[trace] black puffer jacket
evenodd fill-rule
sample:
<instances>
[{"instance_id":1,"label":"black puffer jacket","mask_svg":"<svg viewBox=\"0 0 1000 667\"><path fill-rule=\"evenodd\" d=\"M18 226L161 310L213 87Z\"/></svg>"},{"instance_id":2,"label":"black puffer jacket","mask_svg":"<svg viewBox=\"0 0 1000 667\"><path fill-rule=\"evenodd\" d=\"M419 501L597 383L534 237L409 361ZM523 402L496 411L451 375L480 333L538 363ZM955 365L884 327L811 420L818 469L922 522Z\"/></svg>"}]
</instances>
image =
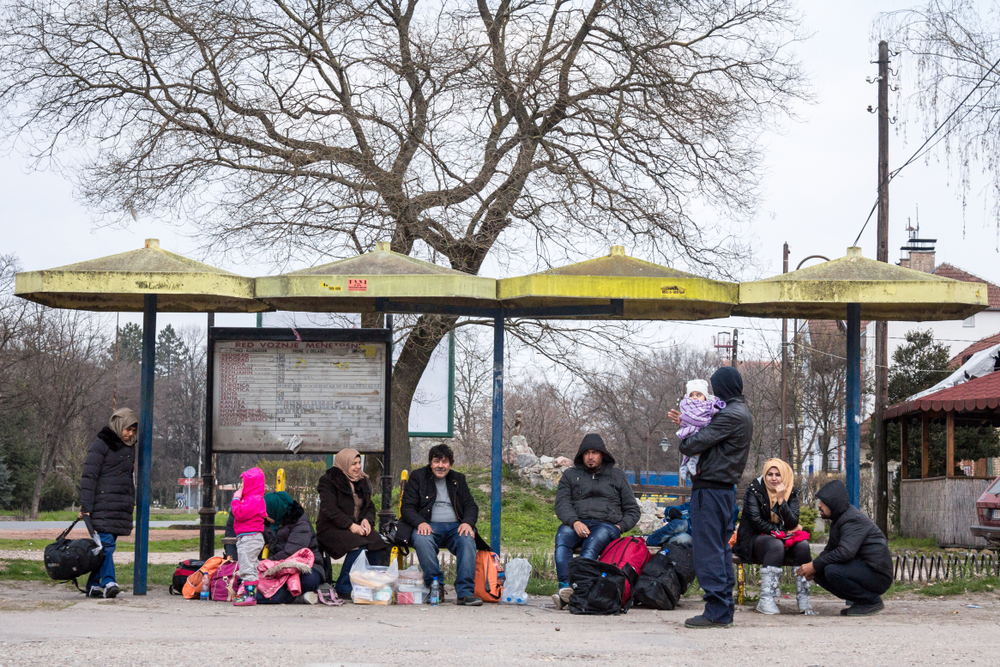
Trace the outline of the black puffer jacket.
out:
<instances>
[{"instance_id":1,"label":"black puffer jacket","mask_svg":"<svg viewBox=\"0 0 1000 667\"><path fill-rule=\"evenodd\" d=\"M788 501L772 507L763 479L757 478L751 482L746 491L734 552L746 563L751 563L754 539L760 535L768 535L775 531L792 531L799 524L800 502L798 490L793 488ZM780 524L773 523L770 516L773 511L781 520Z\"/></svg>"},{"instance_id":2,"label":"black puffer jacket","mask_svg":"<svg viewBox=\"0 0 1000 667\"><path fill-rule=\"evenodd\" d=\"M134 481L135 447L125 445L112 429L105 426L91 444L84 462L81 484L81 511L90 514L95 531L120 536L130 535L133 527L133 513L135 502L135 485Z\"/></svg>"},{"instance_id":3,"label":"black puffer jacket","mask_svg":"<svg viewBox=\"0 0 1000 667\"><path fill-rule=\"evenodd\" d=\"M577 521L595 520L618 525L623 534L636 525L641 515L640 509L628 480L623 472L615 466L615 460L602 441L584 439L574 460L575 466L564 472L558 485L555 506L556 515L563 524L570 526ZM602 451L603 459L601 468L595 472L589 471L583 463L583 453L590 449Z\"/></svg>"},{"instance_id":4,"label":"black puffer jacket","mask_svg":"<svg viewBox=\"0 0 1000 667\"><path fill-rule=\"evenodd\" d=\"M699 455L698 472L693 478L693 489L706 488L732 489L739 481L746 466L753 430L752 416L742 395L726 399L727 406L712 417L710 423L691 436L680 441L680 453L689 456Z\"/></svg>"},{"instance_id":5,"label":"black puffer jacket","mask_svg":"<svg viewBox=\"0 0 1000 667\"><path fill-rule=\"evenodd\" d=\"M410 476L405 488L401 503L401 519L397 528L397 538L412 544L411 535L421 523L430 522L433 506L437 496L436 478L430 466L425 466L414 471ZM460 522L469 524L475 531L479 508L473 497L463 474L450 470L445 478L451 504ZM477 550L490 550L476 531Z\"/></svg>"},{"instance_id":6,"label":"black puffer jacket","mask_svg":"<svg viewBox=\"0 0 1000 667\"><path fill-rule=\"evenodd\" d=\"M292 504L290 511L280 526L272 524L265 527L264 537L269 549L268 558L274 560L285 560L301 549L306 548L312 552L316 563L322 561L316 534L308 517L304 512L303 508L297 501Z\"/></svg>"},{"instance_id":7,"label":"black puffer jacket","mask_svg":"<svg viewBox=\"0 0 1000 667\"><path fill-rule=\"evenodd\" d=\"M887 588L893 581L893 565L886 537L868 517L849 503L847 489L843 482L837 480L827 483L816 495L818 499L823 501L832 512L832 522L828 543L823 552L813 560L813 564L817 572L822 573L825 567L832 564L842 564L857 559L867 564Z\"/></svg>"}]
</instances>

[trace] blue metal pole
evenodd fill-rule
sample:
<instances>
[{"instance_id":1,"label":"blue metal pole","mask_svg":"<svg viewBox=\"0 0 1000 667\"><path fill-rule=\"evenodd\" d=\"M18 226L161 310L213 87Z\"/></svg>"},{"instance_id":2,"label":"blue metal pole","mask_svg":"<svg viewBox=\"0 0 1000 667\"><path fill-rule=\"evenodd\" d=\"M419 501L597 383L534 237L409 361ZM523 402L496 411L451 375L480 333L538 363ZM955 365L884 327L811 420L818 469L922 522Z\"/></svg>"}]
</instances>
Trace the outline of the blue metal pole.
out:
<instances>
[{"instance_id":1,"label":"blue metal pole","mask_svg":"<svg viewBox=\"0 0 1000 667\"><path fill-rule=\"evenodd\" d=\"M503 385L504 339L504 314L495 314L494 319L494 352L493 395L491 473L491 547L494 552L500 553L501 528L501 497Z\"/></svg>"},{"instance_id":2,"label":"blue metal pole","mask_svg":"<svg viewBox=\"0 0 1000 667\"><path fill-rule=\"evenodd\" d=\"M151 470L151 450L153 413L157 295L148 293L144 298L143 325L143 336L141 362L139 429L137 447L138 469L136 477L137 487L136 527L133 595L145 595L147 591L147 572Z\"/></svg>"},{"instance_id":3,"label":"blue metal pole","mask_svg":"<svg viewBox=\"0 0 1000 667\"><path fill-rule=\"evenodd\" d=\"M846 483L850 503L858 508L860 500L860 437L861 397L860 304L849 304L847 308L847 340L846 345L847 367L846 372L847 394L846 417Z\"/></svg>"}]
</instances>

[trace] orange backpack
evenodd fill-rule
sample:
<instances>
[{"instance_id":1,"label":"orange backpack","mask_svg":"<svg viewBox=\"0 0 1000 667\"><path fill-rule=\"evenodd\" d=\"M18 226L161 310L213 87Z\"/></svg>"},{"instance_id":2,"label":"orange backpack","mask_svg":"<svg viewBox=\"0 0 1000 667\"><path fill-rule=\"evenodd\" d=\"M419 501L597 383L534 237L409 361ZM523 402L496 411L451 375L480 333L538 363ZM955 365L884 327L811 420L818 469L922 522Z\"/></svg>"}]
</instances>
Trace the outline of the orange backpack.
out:
<instances>
[{"instance_id":1,"label":"orange backpack","mask_svg":"<svg viewBox=\"0 0 1000 667\"><path fill-rule=\"evenodd\" d=\"M224 557L215 556L207 560L200 569L189 576L182 589L182 595L187 599L193 599L199 597L201 590L204 576L210 578L224 561Z\"/></svg>"},{"instance_id":2,"label":"orange backpack","mask_svg":"<svg viewBox=\"0 0 1000 667\"><path fill-rule=\"evenodd\" d=\"M497 603L502 595L502 590L505 579L505 573L499 557L495 552L482 550L477 552L476 561L474 595L485 602Z\"/></svg>"}]
</instances>

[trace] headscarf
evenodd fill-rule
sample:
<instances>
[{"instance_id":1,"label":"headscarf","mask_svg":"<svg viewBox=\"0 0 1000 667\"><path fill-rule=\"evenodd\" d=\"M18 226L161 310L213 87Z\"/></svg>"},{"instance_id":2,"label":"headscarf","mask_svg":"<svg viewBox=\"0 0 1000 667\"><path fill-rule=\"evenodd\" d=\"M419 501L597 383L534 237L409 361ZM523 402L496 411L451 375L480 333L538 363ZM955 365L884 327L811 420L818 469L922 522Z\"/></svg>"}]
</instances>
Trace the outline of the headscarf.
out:
<instances>
[{"instance_id":1,"label":"headscarf","mask_svg":"<svg viewBox=\"0 0 1000 667\"><path fill-rule=\"evenodd\" d=\"M295 501L291 495L285 491L268 493L264 495L264 500L266 508L267 516L273 520L276 525L280 525L287 517Z\"/></svg>"},{"instance_id":2,"label":"headscarf","mask_svg":"<svg viewBox=\"0 0 1000 667\"><path fill-rule=\"evenodd\" d=\"M777 503L779 497L778 493L770 488L766 482L766 474L773 467L777 468L785 488L781 495L782 502L787 503L793 490L794 484L794 474L789 464L783 460L776 458L772 458L767 460L763 468L761 482L768 494L770 503L769 507L774 507ZM773 523L780 524L781 522L780 518L772 512L770 516Z\"/></svg>"},{"instance_id":3,"label":"headscarf","mask_svg":"<svg viewBox=\"0 0 1000 667\"><path fill-rule=\"evenodd\" d=\"M360 494L358 494L355 487L355 483L368 478L362 469L359 474L352 477L350 469L354 462L360 455L359 451L352 449L343 449L334 456L334 466L342 471L350 482L354 505L354 521L357 522L360 516L362 501Z\"/></svg>"},{"instance_id":4,"label":"headscarf","mask_svg":"<svg viewBox=\"0 0 1000 667\"><path fill-rule=\"evenodd\" d=\"M137 434L132 436L129 440L125 439L122 434L125 428L138 425L138 418L134 412L130 408L125 407L115 410L109 420L109 427L122 441L126 446L133 446L136 442L137 438Z\"/></svg>"},{"instance_id":5,"label":"headscarf","mask_svg":"<svg viewBox=\"0 0 1000 667\"><path fill-rule=\"evenodd\" d=\"M711 383L714 395L719 398L728 403L732 397L742 396L743 392L743 383L741 375L735 367L721 367L711 376Z\"/></svg>"}]
</instances>

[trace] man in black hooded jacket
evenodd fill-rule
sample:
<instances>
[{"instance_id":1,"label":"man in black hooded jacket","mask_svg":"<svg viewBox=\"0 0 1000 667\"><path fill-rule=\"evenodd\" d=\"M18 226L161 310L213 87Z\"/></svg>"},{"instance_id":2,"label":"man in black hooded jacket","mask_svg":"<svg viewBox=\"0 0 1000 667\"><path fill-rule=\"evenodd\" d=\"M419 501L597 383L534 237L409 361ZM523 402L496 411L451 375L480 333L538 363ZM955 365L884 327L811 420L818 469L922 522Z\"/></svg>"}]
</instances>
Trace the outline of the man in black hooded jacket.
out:
<instances>
[{"instance_id":1,"label":"man in black hooded jacket","mask_svg":"<svg viewBox=\"0 0 1000 667\"><path fill-rule=\"evenodd\" d=\"M641 513L630 484L624 473L615 466L615 459L607 449L601 435L591 433L584 437L574 461L575 465L563 473L558 486L555 504L555 511L562 524L557 531L555 542L555 559L560 591L552 597L554 602L560 610L572 593L568 579L568 565L577 546L581 547L581 557L597 559L608 544L636 525Z\"/></svg>"},{"instance_id":2,"label":"man in black hooded jacket","mask_svg":"<svg viewBox=\"0 0 1000 667\"><path fill-rule=\"evenodd\" d=\"M726 407L714 415L709 424L680 442L680 453L689 456L699 456L698 471L694 476L690 508L690 518L692 529L692 553L698 582L704 593L705 608L704 613L686 620L685 626L694 629L728 627L733 623L735 607L732 594L735 583L732 561L732 552L728 542L734 530L735 486L740 480L746 465L753 431L752 417L743 396L743 383L739 372L734 367L724 367L717 370L711 378L712 389L716 397L726 402ZM680 413L672 410L668 415L675 424L680 424Z\"/></svg>"},{"instance_id":3,"label":"man in black hooded jacket","mask_svg":"<svg viewBox=\"0 0 1000 667\"><path fill-rule=\"evenodd\" d=\"M814 560L799 567L795 574L815 581L834 595L853 603L840 614L848 616L862 616L876 613L885 607L880 596L891 586L893 579L893 567L886 537L868 516L849 504L847 489L843 482L836 480L825 485L817 494L820 513L824 519L832 522L827 547Z\"/></svg>"}]
</instances>

